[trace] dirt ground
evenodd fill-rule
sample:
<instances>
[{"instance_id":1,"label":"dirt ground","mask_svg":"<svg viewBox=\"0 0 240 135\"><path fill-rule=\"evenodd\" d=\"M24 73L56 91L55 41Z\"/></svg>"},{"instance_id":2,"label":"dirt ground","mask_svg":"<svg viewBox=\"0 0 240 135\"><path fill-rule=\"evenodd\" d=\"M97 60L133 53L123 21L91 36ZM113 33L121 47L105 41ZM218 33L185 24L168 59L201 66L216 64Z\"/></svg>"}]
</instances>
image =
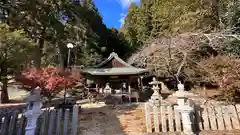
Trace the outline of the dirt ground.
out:
<instances>
[{"instance_id":1,"label":"dirt ground","mask_svg":"<svg viewBox=\"0 0 240 135\"><path fill-rule=\"evenodd\" d=\"M144 108L142 102L138 105L133 105L135 104L129 105L118 105L114 107L110 106L106 106L103 102L99 104L85 104L81 105L82 108L79 114L78 127L79 132L78 130L79 135L165 135L170 133L168 133L146 134L145 119ZM206 131L204 131L199 134L202 135L240 135L240 131L210 131L212 132ZM219 93L215 90L210 90L212 91L208 91L207 96L208 98L216 95ZM201 95L199 96L204 96L203 92L197 94ZM13 106L13 104L6 104L6 105ZM166 97L170 94L168 93L167 92ZM5 105L2 105L2 107L5 106Z\"/></svg>"},{"instance_id":2,"label":"dirt ground","mask_svg":"<svg viewBox=\"0 0 240 135\"><path fill-rule=\"evenodd\" d=\"M146 134L145 125L145 118L144 114L143 105L140 104L139 106L133 105L120 105L115 107L107 106L103 104L94 104L92 105L86 104L81 106L83 108L82 109L79 114L78 121L78 135L180 135L180 133L162 133ZM240 131L204 131L199 134L200 135L240 135Z\"/></svg>"},{"instance_id":3,"label":"dirt ground","mask_svg":"<svg viewBox=\"0 0 240 135\"><path fill-rule=\"evenodd\" d=\"M143 107L140 105L125 105L113 107L102 105L92 105L91 107L88 105L83 105L82 108L83 108L81 114L80 112L79 121L79 134L84 135L143 135L145 131L145 125L144 120L145 120Z\"/></svg>"},{"instance_id":4,"label":"dirt ground","mask_svg":"<svg viewBox=\"0 0 240 135\"><path fill-rule=\"evenodd\" d=\"M79 131L79 135L134 135L170 135L170 133L163 133L147 134L146 132L145 121L145 117L143 104L135 105L119 105L114 107L103 105L105 104L92 104L94 105L84 104L86 105L82 105L82 110L79 115L79 119L78 123L79 127L78 129ZM198 134L201 135L240 135L240 131L232 130L233 131L229 131L223 130L225 131L202 131ZM182 133L171 133L175 135L179 135Z\"/></svg>"}]
</instances>

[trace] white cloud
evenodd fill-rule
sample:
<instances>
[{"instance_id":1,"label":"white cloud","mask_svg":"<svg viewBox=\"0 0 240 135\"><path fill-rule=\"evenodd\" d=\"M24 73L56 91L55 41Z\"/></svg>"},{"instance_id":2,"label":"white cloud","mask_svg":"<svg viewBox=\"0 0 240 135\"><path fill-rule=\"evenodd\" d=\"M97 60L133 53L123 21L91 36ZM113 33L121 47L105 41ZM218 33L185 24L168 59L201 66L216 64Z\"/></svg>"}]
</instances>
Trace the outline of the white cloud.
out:
<instances>
[{"instance_id":1,"label":"white cloud","mask_svg":"<svg viewBox=\"0 0 240 135\"><path fill-rule=\"evenodd\" d=\"M115 0L122 6L123 10L129 7L131 3L131 2L140 3L140 0ZM121 26L119 27L122 27L123 26L125 22L124 23L126 15L127 14L121 13L120 16L119 22Z\"/></svg>"},{"instance_id":2,"label":"white cloud","mask_svg":"<svg viewBox=\"0 0 240 135\"><path fill-rule=\"evenodd\" d=\"M121 5L124 9L129 7L132 1L133 2L140 3L140 0L117 0Z\"/></svg>"},{"instance_id":3,"label":"white cloud","mask_svg":"<svg viewBox=\"0 0 240 135\"><path fill-rule=\"evenodd\" d=\"M122 13L121 12L120 17L119 21L121 26L119 27L122 27L124 25L126 14Z\"/></svg>"}]
</instances>

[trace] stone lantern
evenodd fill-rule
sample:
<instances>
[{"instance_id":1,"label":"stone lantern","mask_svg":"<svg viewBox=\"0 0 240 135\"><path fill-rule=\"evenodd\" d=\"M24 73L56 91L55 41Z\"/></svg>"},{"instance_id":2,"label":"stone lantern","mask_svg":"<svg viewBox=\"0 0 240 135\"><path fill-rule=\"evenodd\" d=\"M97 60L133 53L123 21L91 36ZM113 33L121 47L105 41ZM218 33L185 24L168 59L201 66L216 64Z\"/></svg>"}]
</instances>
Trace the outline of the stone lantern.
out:
<instances>
[{"instance_id":1,"label":"stone lantern","mask_svg":"<svg viewBox=\"0 0 240 135\"><path fill-rule=\"evenodd\" d=\"M177 102L178 106L176 107L176 111L177 111L181 112L183 125L184 135L195 135L194 131L193 133L193 127L192 129L193 122L191 118L191 113L194 112L194 108L190 106L191 105L186 102L187 101L189 96L193 96L191 94L184 90L184 85L182 84L178 84L177 87L178 87L178 91L173 95L177 97Z\"/></svg>"},{"instance_id":2,"label":"stone lantern","mask_svg":"<svg viewBox=\"0 0 240 135\"><path fill-rule=\"evenodd\" d=\"M36 123L38 118L41 114L42 113L41 109L42 105L40 93L40 88L38 87L34 89L30 92L30 93L27 99L28 104L27 109L24 113L23 115L27 118L27 125L25 129L26 129L25 134L26 135L34 135L36 127Z\"/></svg>"},{"instance_id":3,"label":"stone lantern","mask_svg":"<svg viewBox=\"0 0 240 135\"><path fill-rule=\"evenodd\" d=\"M106 85L104 89L105 96L106 96L110 95L112 90L110 86L109 87L109 83L106 83Z\"/></svg>"},{"instance_id":4,"label":"stone lantern","mask_svg":"<svg viewBox=\"0 0 240 135\"><path fill-rule=\"evenodd\" d=\"M160 101L161 103L162 98L159 92L160 89L158 85L162 83L158 81L157 81L155 77L153 77L153 81L148 84L152 85L152 88L154 92L152 95L150 100L148 101L154 105L160 106Z\"/></svg>"}]
</instances>

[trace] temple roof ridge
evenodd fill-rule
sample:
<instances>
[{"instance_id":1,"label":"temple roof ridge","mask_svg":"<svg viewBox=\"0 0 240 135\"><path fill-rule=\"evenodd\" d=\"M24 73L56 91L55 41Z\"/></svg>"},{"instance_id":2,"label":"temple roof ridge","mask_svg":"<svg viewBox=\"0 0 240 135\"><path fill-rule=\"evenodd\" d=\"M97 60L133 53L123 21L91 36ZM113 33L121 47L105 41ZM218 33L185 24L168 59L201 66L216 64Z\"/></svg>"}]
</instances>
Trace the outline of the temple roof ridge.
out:
<instances>
[{"instance_id":1,"label":"temple roof ridge","mask_svg":"<svg viewBox=\"0 0 240 135\"><path fill-rule=\"evenodd\" d=\"M111 59L115 58L117 60L122 64L126 66L127 67L136 68L132 66L123 60L119 57L118 58L118 54L114 52L113 52L111 53L110 53L109 57L105 60L96 66L94 67L97 68L98 68L110 61L111 61Z\"/></svg>"},{"instance_id":2,"label":"temple roof ridge","mask_svg":"<svg viewBox=\"0 0 240 135\"><path fill-rule=\"evenodd\" d=\"M137 68L129 64L120 58L117 53L113 52L112 52L107 59L102 62L96 66L92 68L87 69L83 69L82 72L85 73L93 75L99 75L103 76L110 75L133 75L147 73L148 71L147 69L139 68ZM118 67L106 67L105 65L112 61L114 59L120 63L124 66Z\"/></svg>"},{"instance_id":3,"label":"temple roof ridge","mask_svg":"<svg viewBox=\"0 0 240 135\"><path fill-rule=\"evenodd\" d=\"M111 55L109 56L113 56L118 57L118 54L114 52L113 52L109 54Z\"/></svg>"}]
</instances>

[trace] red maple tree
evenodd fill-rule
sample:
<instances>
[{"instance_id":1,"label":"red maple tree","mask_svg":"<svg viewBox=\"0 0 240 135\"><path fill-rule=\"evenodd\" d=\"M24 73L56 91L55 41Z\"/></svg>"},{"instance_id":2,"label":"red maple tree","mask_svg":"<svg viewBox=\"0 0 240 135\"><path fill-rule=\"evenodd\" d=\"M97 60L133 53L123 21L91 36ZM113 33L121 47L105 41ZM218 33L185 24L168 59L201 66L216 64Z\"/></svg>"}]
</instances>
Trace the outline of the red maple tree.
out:
<instances>
[{"instance_id":1,"label":"red maple tree","mask_svg":"<svg viewBox=\"0 0 240 135\"><path fill-rule=\"evenodd\" d=\"M63 71L57 68L53 67L47 67L45 68L39 68L41 69L34 68L30 68L25 70L21 72L21 74L16 77L16 81L20 82L25 85L30 87L31 88L41 87L41 94L49 98L57 94L66 88L66 89L74 87L76 85L79 78L76 78L72 72L68 70Z\"/></svg>"}]
</instances>

